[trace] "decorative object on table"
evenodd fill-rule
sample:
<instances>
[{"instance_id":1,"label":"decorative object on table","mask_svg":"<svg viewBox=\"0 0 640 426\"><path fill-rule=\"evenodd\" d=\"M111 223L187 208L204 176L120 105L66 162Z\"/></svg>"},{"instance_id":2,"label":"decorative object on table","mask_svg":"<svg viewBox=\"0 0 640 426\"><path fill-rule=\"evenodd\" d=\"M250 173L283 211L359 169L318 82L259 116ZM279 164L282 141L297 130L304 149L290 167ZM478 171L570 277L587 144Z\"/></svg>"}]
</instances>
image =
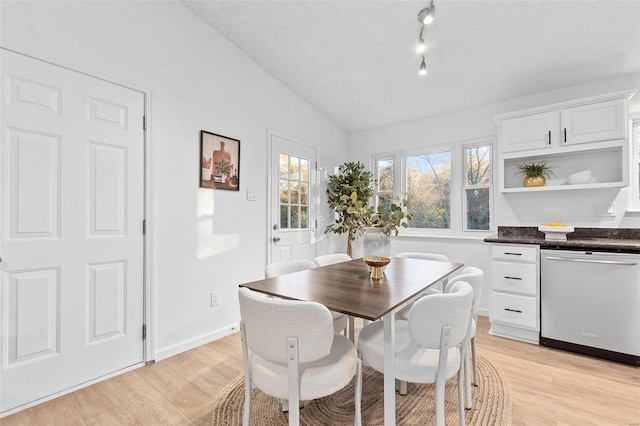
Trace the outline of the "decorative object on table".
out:
<instances>
[{"instance_id":1,"label":"decorative object on table","mask_svg":"<svg viewBox=\"0 0 640 426\"><path fill-rule=\"evenodd\" d=\"M328 202L329 206L336 214L335 222L326 228L326 232L332 232L338 234L347 233L347 254L352 257L352 243L358 236L362 235L364 229L367 225L366 215L362 212L367 209L366 205L374 193L372 185L372 173L365 170L365 166L359 162L348 162L339 166L337 174L329 176L327 191Z\"/></svg>"},{"instance_id":2,"label":"decorative object on table","mask_svg":"<svg viewBox=\"0 0 640 426\"><path fill-rule=\"evenodd\" d=\"M379 280L383 278L384 273L384 269L390 262L390 237L388 233L383 232L383 228L371 227L367 227L364 234L363 247L364 255L363 260L370 268L370 275L372 279Z\"/></svg>"},{"instance_id":3,"label":"decorative object on table","mask_svg":"<svg viewBox=\"0 0 640 426\"><path fill-rule=\"evenodd\" d=\"M545 234L545 240L556 241L567 241L567 234L575 231L574 227L566 224L562 224L561 221L554 221L554 222L542 224L537 229Z\"/></svg>"},{"instance_id":4,"label":"decorative object on table","mask_svg":"<svg viewBox=\"0 0 640 426\"><path fill-rule=\"evenodd\" d=\"M201 166L200 179L200 187L218 189L222 189L239 191L240 141L235 139L219 135L202 130L201 132L200 147Z\"/></svg>"},{"instance_id":5,"label":"decorative object on table","mask_svg":"<svg viewBox=\"0 0 640 426\"><path fill-rule=\"evenodd\" d=\"M537 163L533 162L530 164L525 163L517 166L518 174L524 174L525 176L522 184L526 187L535 187L544 186L548 177L555 175L551 170L551 166L547 165L546 161L541 161Z\"/></svg>"},{"instance_id":6,"label":"decorative object on table","mask_svg":"<svg viewBox=\"0 0 640 426\"><path fill-rule=\"evenodd\" d=\"M585 170L569 175L567 178L567 182L571 185L582 184L586 184L591 182L593 177L591 170Z\"/></svg>"},{"instance_id":7,"label":"decorative object on table","mask_svg":"<svg viewBox=\"0 0 640 426\"><path fill-rule=\"evenodd\" d=\"M478 370L481 386L474 389L473 396L473 409L465 413L466 426L512 425L512 407L510 390L506 378L500 370L484 357L480 356L478 360ZM354 391L348 387L339 391L331 397L306 401L300 415L301 424L309 426L352 426L354 422ZM435 387L430 384L413 384L409 383L407 395L397 398L396 409L398 419L402 419L402 424L413 425L435 424L435 411L432 404L424 401L434 401ZM222 390L214 404L210 425L240 425L242 421L242 408L245 396L244 378L242 373ZM384 417L383 408L383 375L370 367L362 366L362 423L371 426L382 426ZM280 405L274 398L254 388L251 392L251 426L285 426L289 423L287 413L282 412ZM445 416L446 424L458 424L459 420L457 407L458 396L455 377L450 379L445 388Z\"/></svg>"}]
</instances>

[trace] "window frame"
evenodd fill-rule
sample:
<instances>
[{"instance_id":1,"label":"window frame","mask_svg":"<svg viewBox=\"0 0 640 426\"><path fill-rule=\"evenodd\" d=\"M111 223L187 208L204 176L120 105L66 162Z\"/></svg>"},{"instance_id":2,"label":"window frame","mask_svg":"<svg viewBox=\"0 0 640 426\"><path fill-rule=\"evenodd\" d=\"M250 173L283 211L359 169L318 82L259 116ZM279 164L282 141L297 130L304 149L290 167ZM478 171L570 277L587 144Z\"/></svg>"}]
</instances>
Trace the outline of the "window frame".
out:
<instances>
[{"instance_id":1,"label":"window frame","mask_svg":"<svg viewBox=\"0 0 640 426\"><path fill-rule=\"evenodd\" d=\"M399 199L407 189L407 180L406 163L407 157L423 154L432 154L447 151L451 153L450 229L428 228L402 228L398 231L400 236L459 237L483 238L492 234L495 226L495 199L496 159L496 136L486 136L482 137L421 146L390 152L372 153L371 158L371 168L375 182L378 181L377 161L385 159L394 159L394 187L393 196ZM491 158L490 185L466 186L466 159L464 153L464 149L475 146L490 146ZM488 187L490 200L490 223L489 230L483 230L467 229L466 216L467 212L466 199L466 190L470 188L482 188ZM377 207L379 192L376 187L372 204ZM396 169L399 164L400 170Z\"/></svg>"},{"instance_id":2,"label":"window frame","mask_svg":"<svg viewBox=\"0 0 640 426\"><path fill-rule=\"evenodd\" d=\"M630 143L630 161L631 163L629 168L630 172L629 183L630 188L629 193L629 205L627 211L640 213L640 181L639 177L640 169L640 112L629 113L630 123Z\"/></svg>"},{"instance_id":3,"label":"window frame","mask_svg":"<svg viewBox=\"0 0 640 426\"><path fill-rule=\"evenodd\" d=\"M489 234L494 228L494 176L495 164L496 164L494 151L495 146L494 139L480 138L481 139L463 141L461 148L461 154L463 158L462 173L462 190L461 194L462 200L462 232ZM468 190L474 189L489 189L489 230L469 229L467 219L468 208L466 195ZM467 164L467 157L465 154L466 149L471 148L489 146L490 153L489 154L490 163L489 184L473 185L469 185L466 178Z\"/></svg>"}]
</instances>

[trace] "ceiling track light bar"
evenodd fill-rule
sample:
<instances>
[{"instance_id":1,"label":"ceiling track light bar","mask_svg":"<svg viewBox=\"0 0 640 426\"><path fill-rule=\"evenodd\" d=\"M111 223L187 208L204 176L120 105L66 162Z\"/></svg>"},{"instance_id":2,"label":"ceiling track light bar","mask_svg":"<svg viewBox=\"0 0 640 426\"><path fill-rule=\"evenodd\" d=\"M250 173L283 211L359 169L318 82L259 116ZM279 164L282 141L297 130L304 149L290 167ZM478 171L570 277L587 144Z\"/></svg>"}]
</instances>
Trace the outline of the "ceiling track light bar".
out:
<instances>
[{"instance_id":1,"label":"ceiling track light bar","mask_svg":"<svg viewBox=\"0 0 640 426\"><path fill-rule=\"evenodd\" d=\"M427 74L426 61L425 55L426 45L424 41L423 34L425 26L430 24L433 22L435 14L435 5L433 4L433 0L431 0L430 5L427 7L419 11L418 16L418 21L422 24L421 26L417 48L417 50L421 55L422 60L420 66L419 71L419 75L423 76Z\"/></svg>"}]
</instances>

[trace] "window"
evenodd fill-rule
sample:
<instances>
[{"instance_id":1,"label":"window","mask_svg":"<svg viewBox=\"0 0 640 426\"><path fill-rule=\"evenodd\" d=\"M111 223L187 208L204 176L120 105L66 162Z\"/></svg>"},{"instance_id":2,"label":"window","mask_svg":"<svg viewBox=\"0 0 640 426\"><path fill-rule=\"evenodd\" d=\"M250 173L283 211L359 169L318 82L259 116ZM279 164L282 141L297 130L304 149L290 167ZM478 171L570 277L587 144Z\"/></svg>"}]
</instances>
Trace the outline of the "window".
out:
<instances>
[{"instance_id":1,"label":"window","mask_svg":"<svg viewBox=\"0 0 640 426\"><path fill-rule=\"evenodd\" d=\"M630 203L634 210L640 209L640 114L633 114L632 137L632 152L633 152L631 168L631 177L632 199Z\"/></svg>"},{"instance_id":2,"label":"window","mask_svg":"<svg viewBox=\"0 0 640 426\"><path fill-rule=\"evenodd\" d=\"M279 164L280 220L280 229L305 229L309 228L308 218L309 198L308 200L309 178L309 160L300 158L281 153Z\"/></svg>"},{"instance_id":3,"label":"window","mask_svg":"<svg viewBox=\"0 0 640 426\"><path fill-rule=\"evenodd\" d=\"M492 227L492 210L493 184L492 171L493 139L484 138L478 140L448 143L444 145L427 147L402 153L376 155L373 159L374 177L377 184L376 193L376 204L383 203L387 200L397 199L403 194L407 198L409 210L413 217L408 223L410 232L418 234L456 234L464 232L489 232Z\"/></svg>"},{"instance_id":4,"label":"window","mask_svg":"<svg viewBox=\"0 0 640 426\"><path fill-rule=\"evenodd\" d=\"M474 230L483 231L489 231L491 223L491 145L481 145L477 146L467 146L463 147L464 155L465 180L463 185L464 189L465 213L465 230L470 231Z\"/></svg>"},{"instance_id":5,"label":"window","mask_svg":"<svg viewBox=\"0 0 640 426\"><path fill-rule=\"evenodd\" d=\"M437 152L407 156L405 162L406 184L406 194L408 201L408 207L414 219L408 223L409 227L416 228L451 229L451 174L452 170L451 151Z\"/></svg>"},{"instance_id":6,"label":"window","mask_svg":"<svg viewBox=\"0 0 640 426\"><path fill-rule=\"evenodd\" d=\"M375 205L386 205L390 204L394 197L395 182L394 163L395 159L394 156L382 156L374 160L375 197Z\"/></svg>"}]
</instances>

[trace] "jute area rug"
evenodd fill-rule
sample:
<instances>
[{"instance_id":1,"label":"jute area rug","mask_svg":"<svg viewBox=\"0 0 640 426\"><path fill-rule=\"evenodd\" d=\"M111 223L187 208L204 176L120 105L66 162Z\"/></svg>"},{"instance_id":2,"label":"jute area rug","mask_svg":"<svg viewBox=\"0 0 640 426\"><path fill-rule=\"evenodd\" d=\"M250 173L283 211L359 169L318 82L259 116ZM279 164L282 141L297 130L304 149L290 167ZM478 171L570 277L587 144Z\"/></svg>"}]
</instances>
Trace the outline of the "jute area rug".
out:
<instances>
[{"instance_id":1,"label":"jute area rug","mask_svg":"<svg viewBox=\"0 0 640 426\"><path fill-rule=\"evenodd\" d=\"M480 386L473 388L473 409L466 411L465 420L467 425L509 425L511 421L511 401L507 382L497 369L486 359L479 357L478 370ZM302 425L315 426L354 425L354 389L351 385L330 396L316 400L305 402L304 408L300 410L300 421ZM402 396L396 393L396 417L398 425L412 425L421 426L435 423L434 386L408 383L406 396ZM242 375L232 381L221 393L220 399L216 402L212 415L212 426L241 425L244 399L244 384ZM362 425L383 425L383 375L369 367L363 367ZM287 414L282 412L278 400L253 388L251 399L251 426L284 426L288 424ZM445 402L445 419L447 425L459 425L457 379L455 375L446 383Z\"/></svg>"}]
</instances>

